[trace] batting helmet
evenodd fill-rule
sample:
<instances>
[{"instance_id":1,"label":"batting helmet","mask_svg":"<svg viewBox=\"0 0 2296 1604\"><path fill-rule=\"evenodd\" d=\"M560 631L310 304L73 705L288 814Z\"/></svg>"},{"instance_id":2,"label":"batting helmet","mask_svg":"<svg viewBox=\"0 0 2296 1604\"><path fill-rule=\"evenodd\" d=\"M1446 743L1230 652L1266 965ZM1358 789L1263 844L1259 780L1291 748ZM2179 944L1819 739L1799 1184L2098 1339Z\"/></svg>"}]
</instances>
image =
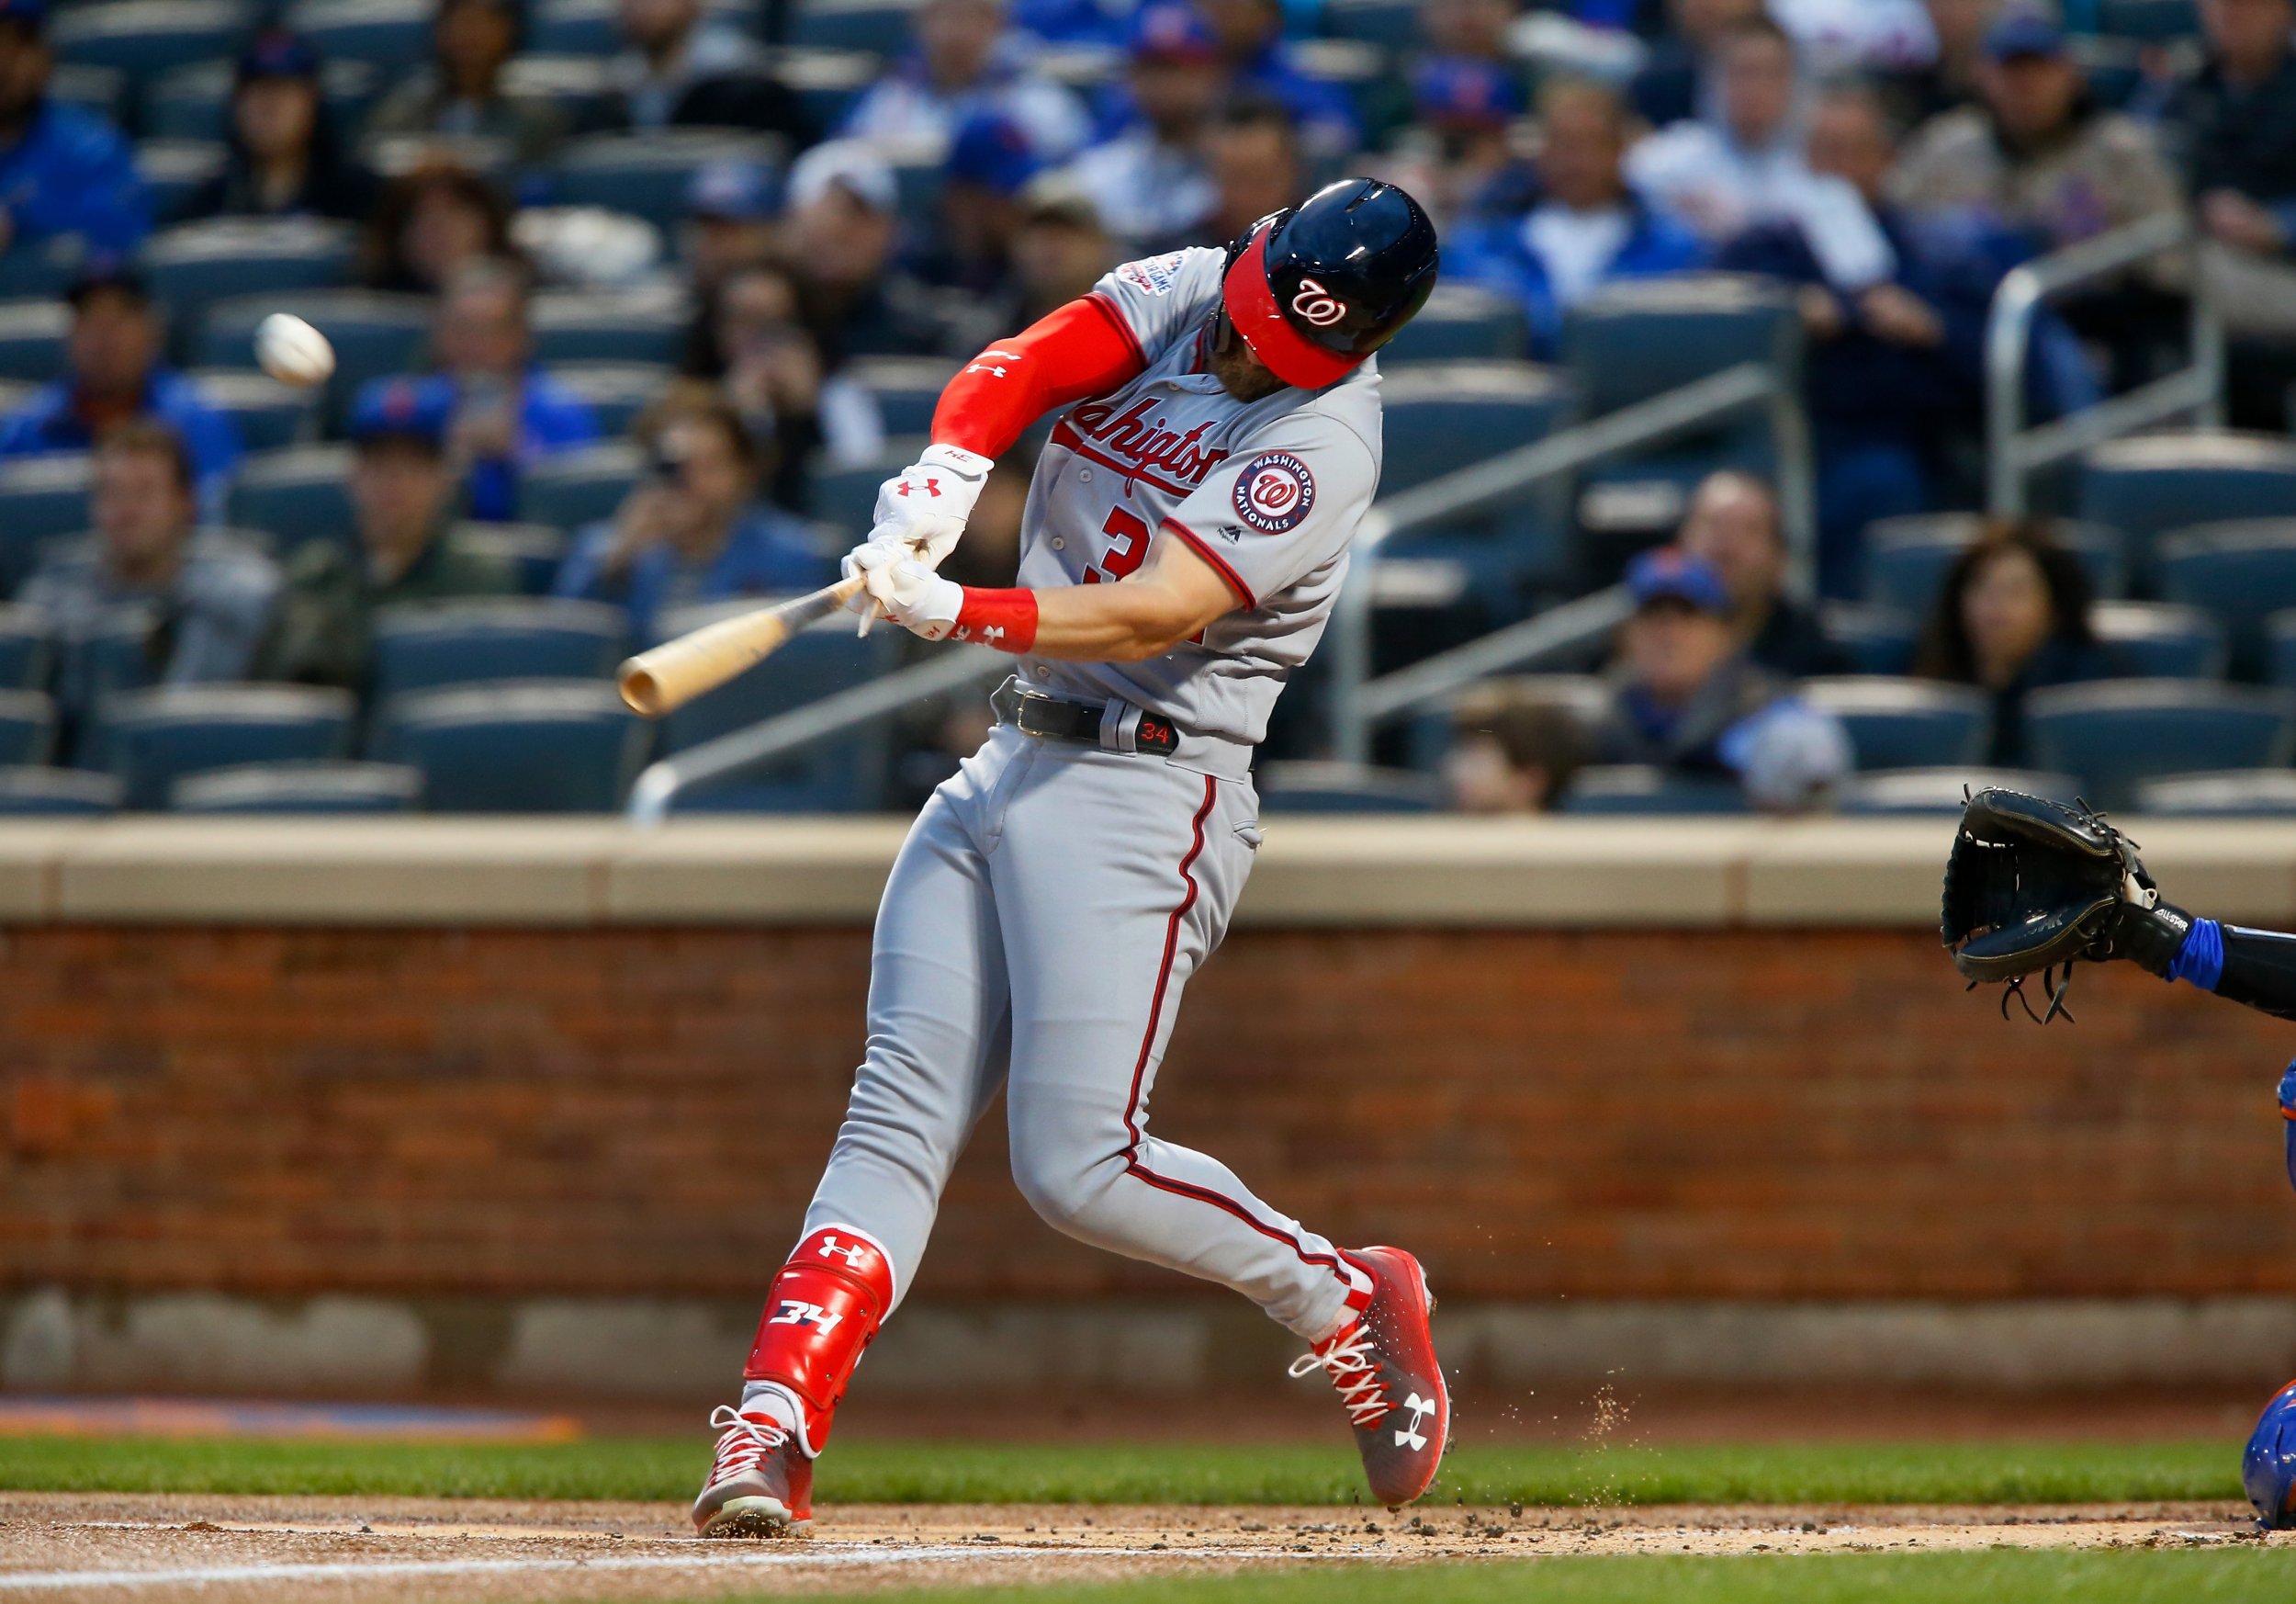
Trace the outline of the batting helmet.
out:
<instances>
[{"instance_id":1,"label":"batting helmet","mask_svg":"<svg viewBox=\"0 0 2296 1604\"><path fill-rule=\"evenodd\" d=\"M2292 1382L2277 1393L2265 1407L2246 1447L2243 1463L2243 1485L2262 1525L2270 1530L2296 1526L2296 1382Z\"/></svg>"},{"instance_id":2,"label":"batting helmet","mask_svg":"<svg viewBox=\"0 0 2296 1604\"><path fill-rule=\"evenodd\" d=\"M1390 340L1425 301L1436 279L1438 250L1435 227L1418 203L1399 187L1374 180L1354 177L1331 184L1294 208L1262 220L1231 247L1223 286L1223 306L1232 325L1263 365L1289 385L1312 390L1335 382Z\"/></svg>"}]
</instances>

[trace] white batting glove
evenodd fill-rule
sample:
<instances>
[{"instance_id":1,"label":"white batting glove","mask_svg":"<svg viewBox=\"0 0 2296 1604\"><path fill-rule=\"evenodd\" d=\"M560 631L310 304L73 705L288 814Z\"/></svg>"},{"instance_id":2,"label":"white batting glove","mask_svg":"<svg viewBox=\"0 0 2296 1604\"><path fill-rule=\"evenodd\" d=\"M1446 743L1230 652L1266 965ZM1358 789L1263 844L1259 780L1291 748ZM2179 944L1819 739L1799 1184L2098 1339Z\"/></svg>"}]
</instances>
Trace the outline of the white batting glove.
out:
<instances>
[{"instance_id":1,"label":"white batting glove","mask_svg":"<svg viewBox=\"0 0 2296 1604\"><path fill-rule=\"evenodd\" d=\"M947 637L955 627L962 603L962 587L939 576L920 560L901 556L890 547L869 543L848 556L855 570L865 577L863 595L895 621L924 638L938 641Z\"/></svg>"},{"instance_id":2,"label":"white batting glove","mask_svg":"<svg viewBox=\"0 0 2296 1604\"><path fill-rule=\"evenodd\" d=\"M891 548L896 555L935 570L960 540L994 460L954 446L932 445L920 454L919 460L880 486L870 537L862 545ZM864 593L847 604L861 616L860 630L863 635L881 610ZM855 550L843 560L842 572L849 579L858 571Z\"/></svg>"}]
</instances>

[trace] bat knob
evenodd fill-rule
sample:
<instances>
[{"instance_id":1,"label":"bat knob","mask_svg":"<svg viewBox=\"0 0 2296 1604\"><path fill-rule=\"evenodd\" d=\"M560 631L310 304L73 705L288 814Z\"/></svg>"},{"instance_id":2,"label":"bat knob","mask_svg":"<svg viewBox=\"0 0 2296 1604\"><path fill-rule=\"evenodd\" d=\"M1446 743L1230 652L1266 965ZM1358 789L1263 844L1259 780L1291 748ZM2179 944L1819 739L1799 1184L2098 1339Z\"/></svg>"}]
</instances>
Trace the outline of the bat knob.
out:
<instances>
[{"instance_id":1,"label":"bat knob","mask_svg":"<svg viewBox=\"0 0 2296 1604\"><path fill-rule=\"evenodd\" d=\"M619 689L625 702L633 711L648 717L658 717L666 710L662 689L653 673L636 660L625 661L618 672Z\"/></svg>"}]
</instances>

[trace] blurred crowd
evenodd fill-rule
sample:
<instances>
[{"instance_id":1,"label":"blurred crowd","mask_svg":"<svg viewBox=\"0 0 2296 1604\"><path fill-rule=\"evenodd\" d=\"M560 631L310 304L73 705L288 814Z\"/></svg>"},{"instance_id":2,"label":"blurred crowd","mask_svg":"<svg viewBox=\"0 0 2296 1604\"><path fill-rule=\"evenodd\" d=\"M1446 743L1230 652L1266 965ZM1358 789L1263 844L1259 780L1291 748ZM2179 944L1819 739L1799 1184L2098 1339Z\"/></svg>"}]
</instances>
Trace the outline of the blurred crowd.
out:
<instances>
[{"instance_id":1,"label":"blurred crowd","mask_svg":"<svg viewBox=\"0 0 2296 1604\"><path fill-rule=\"evenodd\" d=\"M1974 504L1986 306L2011 265L2143 218L2190 206L2233 326L2234 420L2279 430L2296 357L2296 0L2200 0L2189 23L2136 44L2099 34L2099 0L2069 0L2069 17L2009 0L923 0L878 11L872 53L817 48L806 2L443 0L425 11L420 66L347 76L305 7L253 7L230 54L218 159L191 184L155 175L151 82L105 99L59 62L56 37L96 5L0 0L0 279L29 260L70 263L63 366L0 419L0 457L93 452L88 539L57 545L17 587L67 643L123 603L154 607L165 682L266 678L364 688L371 617L389 604L534 589L479 534L520 515L522 480L543 465L626 432L648 464L609 514L573 535L546 588L625 607L639 642L671 608L818 583L852 532L822 527L824 481L875 468L905 430L857 374L874 357L962 359L1135 256L1225 241L1329 176L1363 170L1403 183L1438 219L1445 285L1479 285L1520 308L1533 360L1553 358L1567 314L1609 284L1695 271L1758 273L1790 286L1806 337L1822 594L1855 593L1863 530L1880 518ZM1790 806L1846 762L1839 730L1790 695L1794 680L1846 667L1806 605L1785 598L1775 498L1757 479L1728 473L1701 486L1674 546L1637 561L1612 709L1594 732L1499 706L1476 712L1455 756L1466 793L1539 796L1582 762L1656 762L1733 774L1764 803ZM184 369L197 333L155 294L138 253L155 230L205 220L304 217L355 227L348 282L425 299L430 335L412 370L330 399L314 427L348 443L356 544L217 536L244 446L233 420ZM2043 538L2003 528L1970 549L1921 650L1922 669L2004 696L1995 758L2017 760L2017 688L2110 671L2080 627L2079 578ZM2189 280L2175 263L2133 269L2043 318L2026 383L2037 416L2079 408L2175 358ZM570 288L678 307L687 327L674 371L625 424L535 359L535 297ZM756 146L662 175L635 213L568 203L564 163L595 135L740 130ZM1009 572L1028 463L1013 461L957 560L969 580Z\"/></svg>"}]
</instances>

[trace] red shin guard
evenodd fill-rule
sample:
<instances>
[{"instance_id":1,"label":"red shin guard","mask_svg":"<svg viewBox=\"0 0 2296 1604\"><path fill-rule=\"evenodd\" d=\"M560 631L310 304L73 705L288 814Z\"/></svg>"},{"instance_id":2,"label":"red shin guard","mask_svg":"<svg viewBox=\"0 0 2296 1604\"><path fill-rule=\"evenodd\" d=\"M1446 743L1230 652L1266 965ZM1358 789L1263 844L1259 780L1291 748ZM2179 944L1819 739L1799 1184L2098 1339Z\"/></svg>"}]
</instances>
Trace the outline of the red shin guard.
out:
<instances>
[{"instance_id":1,"label":"red shin guard","mask_svg":"<svg viewBox=\"0 0 2296 1604\"><path fill-rule=\"evenodd\" d=\"M891 1267L876 1243L852 1228L833 1226L810 1233L772 1282L752 1350L744 1369L744 1380L774 1382L793 1392L804 1406L797 1437L802 1452L814 1456L825 1446L833 1415L860 1356L881 1326L894 1296Z\"/></svg>"}]
</instances>

